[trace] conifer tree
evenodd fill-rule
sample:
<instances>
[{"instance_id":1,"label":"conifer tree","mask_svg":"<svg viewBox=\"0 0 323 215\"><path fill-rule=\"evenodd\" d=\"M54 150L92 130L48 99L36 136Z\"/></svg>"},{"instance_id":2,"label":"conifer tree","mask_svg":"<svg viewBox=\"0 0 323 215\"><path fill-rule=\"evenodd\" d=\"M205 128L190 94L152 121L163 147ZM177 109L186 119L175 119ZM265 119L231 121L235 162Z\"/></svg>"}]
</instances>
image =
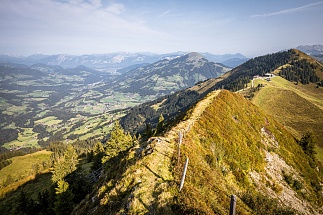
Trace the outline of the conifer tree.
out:
<instances>
[{"instance_id":1,"label":"conifer tree","mask_svg":"<svg viewBox=\"0 0 323 215\"><path fill-rule=\"evenodd\" d=\"M69 145L64 153L64 154L63 158L56 163L55 163L52 177L52 181L55 182L59 181L59 180L64 178L67 175L76 170L76 166L78 162L78 157L76 152L73 146L71 145Z\"/></svg>"},{"instance_id":2,"label":"conifer tree","mask_svg":"<svg viewBox=\"0 0 323 215\"><path fill-rule=\"evenodd\" d=\"M164 127L164 118L162 114L160 114L159 121L157 127L157 133L159 133L163 131Z\"/></svg>"},{"instance_id":3,"label":"conifer tree","mask_svg":"<svg viewBox=\"0 0 323 215\"><path fill-rule=\"evenodd\" d=\"M18 213L23 214L27 214L27 211L30 206L30 203L29 198L28 198L23 190L21 190L19 194L19 196L17 202L17 207Z\"/></svg>"},{"instance_id":4,"label":"conifer tree","mask_svg":"<svg viewBox=\"0 0 323 215\"><path fill-rule=\"evenodd\" d=\"M73 194L69 188L69 184L65 181L62 179L61 179L57 182L58 186L56 189L56 194L57 194L54 208L55 214L60 215L71 214L71 213L73 209Z\"/></svg>"},{"instance_id":5,"label":"conifer tree","mask_svg":"<svg viewBox=\"0 0 323 215\"><path fill-rule=\"evenodd\" d=\"M93 150L94 154L95 155L100 154L98 153L104 152L104 148L101 142L98 141L95 145Z\"/></svg>"},{"instance_id":6,"label":"conifer tree","mask_svg":"<svg viewBox=\"0 0 323 215\"><path fill-rule=\"evenodd\" d=\"M102 159L105 153L104 147L103 146L101 142L97 142L95 146L94 147L93 152L93 156L92 161L93 159L93 164L91 168L92 170L96 170L100 168L102 165Z\"/></svg>"},{"instance_id":7,"label":"conifer tree","mask_svg":"<svg viewBox=\"0 0 323 215\"><path fill-rule=\"evenodd\" d=\"M102 163L106 163L110 158L117 156L119 152L124 151L128 149L133 145L133 141L131 136L129 133L125 133L125 132L118 122L117 122L114 127L110 135L110 137L106 144L105 152L105 156L102 159Z\"/></svg>"},{"instance_id":8,"label":"conifer tree","mask_svg":"<svg viewBox=\"0 0 323 215\"><path fill-rule=\"evenodd\" d=\"M146 123L146 127L145 136L147 139L153 136L154 136L154 132L153 129L152 129L150 124L148 123Z\"/></svg>"},{"instance_id":9,"label":"conifer tree","mask_svg":"<svg viewBox=\"0 0 323 215\"><path fill-rule=\"evenodd\" d=\"M316 155L315 149L316 141L314 136L312 132L310 131L305 131L305 132L302 136L302 137L299 142L300 145L305 153L305 154L309 155L312 160L315 161L315 153Z\"/></svg>"}]
</instances>

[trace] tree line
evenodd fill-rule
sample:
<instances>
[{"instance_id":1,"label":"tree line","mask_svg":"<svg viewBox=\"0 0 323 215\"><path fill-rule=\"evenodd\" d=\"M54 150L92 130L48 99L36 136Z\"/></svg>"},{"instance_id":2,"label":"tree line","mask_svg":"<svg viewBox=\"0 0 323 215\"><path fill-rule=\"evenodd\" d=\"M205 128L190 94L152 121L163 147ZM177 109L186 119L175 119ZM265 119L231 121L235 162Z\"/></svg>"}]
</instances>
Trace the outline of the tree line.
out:
<instances>
[{"instance_id":1,"label":"tree line","mask_svg":"<svg viewBox=\"0 0 323 215\"><path fill-rule=\"evenodd\" d=\"M316 83L320 81L320 79L317 75L315 69L316 71L317 66L316 65L311 63L304 59L300 60L296 60L294 59L289 63L290 65L283 68L282 69L279 73L279 75L283 77L289 81L292 81L297 83L299 82L303 84Z\"/></svg>"},{"instance_id":2,"label":"tree line","mask_svg":"<svg viewBox=\"0 0 323 215\"><path fill-rule=\"evenodd\" d=\"M251 59L231 71L231 75L227 78L220 82L215 86L218 88L223 88L232 91L237 91L242 89L252 80L254 76L263 76L267 73L269 73L273 71L279 67L286 64L291 61L296 54L296 52L291 49L291 50L279 52L273 54L269 54Z\"/></svg>"}]
</instances>

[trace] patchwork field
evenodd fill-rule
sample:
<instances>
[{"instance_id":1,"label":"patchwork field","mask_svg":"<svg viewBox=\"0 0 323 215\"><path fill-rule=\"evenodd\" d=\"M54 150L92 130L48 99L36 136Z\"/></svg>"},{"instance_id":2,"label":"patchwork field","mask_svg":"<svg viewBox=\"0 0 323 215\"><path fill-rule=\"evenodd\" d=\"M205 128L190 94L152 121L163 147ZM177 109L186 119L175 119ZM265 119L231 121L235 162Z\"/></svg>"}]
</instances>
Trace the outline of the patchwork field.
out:
<instances>
[{"instance_id":1,"label":"patchwork field","mask_svg":"<svg viewBox=\"0 0 323 215\"><path fill-rule=\"evenodd\" d=\"M72 70L65 73L53 71L49 73L43 73L40 71L48 71L47 68L42 69L40 65L39 71L35 70L22 70L18 68L1 68L2 74L0 81L6 81L6 84L0 84L0 129L14 129L19 132L15 140L5 137L0 144L9 149L17 149L23 147L39 147L39 141L52 141L56 140L72 142L78 139L83 140L90 138L101 138L107 134L111 128L110 124L124 114L122 110L131 107L153 98L151 97L142 97L138 94L117 92L105 85L102 81L107 74L96 71L92 72L82 70L82 68ZM10 130L12 136L15 130Z\"/></svg>"},{"instance_id":2,"label":"patchwork field","mask_svg":"<svg viewBox=\"0 0 323 215\"><path fill-rule=\"evenodd\" d=\"M24 128L23 131L20 132L19 131L17 140L16 140L6 143L2 146L8 149L15 149L29 147L38 147L37 133L33 132L31 128Z\"/></svg>"}]
</instances>

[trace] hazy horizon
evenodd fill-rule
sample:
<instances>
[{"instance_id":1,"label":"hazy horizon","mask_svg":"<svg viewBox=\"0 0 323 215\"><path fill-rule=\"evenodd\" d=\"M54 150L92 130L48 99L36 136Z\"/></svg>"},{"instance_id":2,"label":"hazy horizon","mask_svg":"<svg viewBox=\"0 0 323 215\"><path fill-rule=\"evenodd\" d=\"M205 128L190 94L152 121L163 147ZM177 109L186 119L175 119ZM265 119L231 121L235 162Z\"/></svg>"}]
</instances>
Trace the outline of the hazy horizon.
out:
<instances>
[{"instance_id":1,"label":"hazy horizon","mask_svg":"<svg viewBox=\"0 0 323 215\"><path fill-rule=\"evenodd\" d=\"M252 57L305 45L323 44L323 29L318 26L323 20L323 1L311 1L292 0L280 1L276 0L267 2L259 1L239 1L235 0L221 1L202 0L198 1L171 0L159 1L137 0L32 0L2 0L0 6L0 54L27 56L38 53L46 55L57 54L79 55L90 54L101 54L119 52L125 52L129 53L140 52L163 54L181 51L186 52L208 52L214 54L233 54L240 53L248 57Z\"/></svg>"}]
</instances>

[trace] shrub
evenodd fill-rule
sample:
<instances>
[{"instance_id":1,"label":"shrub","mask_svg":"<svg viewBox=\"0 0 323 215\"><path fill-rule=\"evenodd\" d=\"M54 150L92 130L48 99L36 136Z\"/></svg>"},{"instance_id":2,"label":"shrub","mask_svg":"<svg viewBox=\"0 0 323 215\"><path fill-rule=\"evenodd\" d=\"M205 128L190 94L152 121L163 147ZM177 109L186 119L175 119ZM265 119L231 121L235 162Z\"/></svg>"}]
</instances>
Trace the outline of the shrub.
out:
<instances>
[{"instance_id":1,"label":"shrub","mask_svg":"<svg viewBox=\"0 0 323 215\"><path fill-rule=\"evenodd\" d=\"M298 191L302 189L303 189L304 186L303 185L299 180L293 178L292 175L290 175L286 173L283 170L283 175L284 179L288 184L291 187L295 190Z\"/></svg>"},{"instance_id":2,"label":"shrub","mask_svg":"<svg viewBox=\"0 0 323 215\"><path fill-rule=\"evenodd\" d=\"M253 210L254 214L292 214L296 214L294 210L290 208L286 208L279 205L278 200L263 195L259 193L253 193L247 192L243 194L242 194L241 198L244 203Z\"/></svg>"}]
</instances>

